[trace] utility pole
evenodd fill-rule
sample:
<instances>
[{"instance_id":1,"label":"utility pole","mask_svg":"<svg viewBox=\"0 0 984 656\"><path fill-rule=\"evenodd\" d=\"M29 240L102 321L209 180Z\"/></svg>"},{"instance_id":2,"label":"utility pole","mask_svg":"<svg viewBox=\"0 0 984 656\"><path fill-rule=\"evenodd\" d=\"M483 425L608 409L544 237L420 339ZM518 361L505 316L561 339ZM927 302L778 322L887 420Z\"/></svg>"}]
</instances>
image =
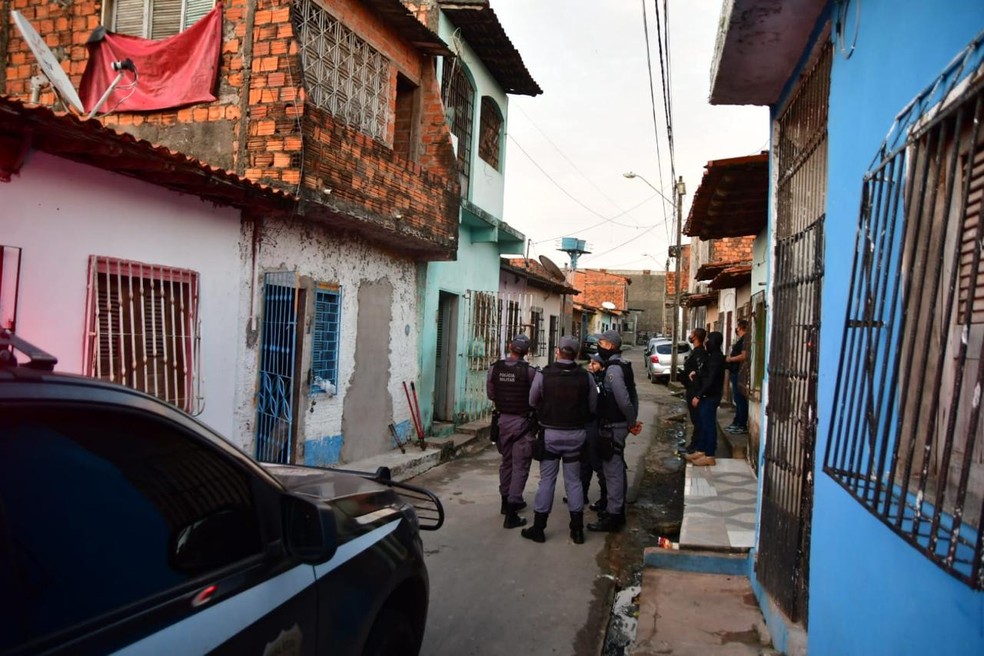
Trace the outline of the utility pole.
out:
<instances>
[{"instance_id":1,"label":"utility pole","mask_svg":"<svg viewBox=\"0 0 984 656\"><path fill-rule=\"evenodd\" d=\"M676 260L675 271L675 296L673 308L670 381L674 383L677 379L677 365L681 296L681 264L682 214L682 203L683 197L686 193L685 186L682 176L679 176L676 186L676 210L677 214L675 256Z\"/></svg>"}]
</instances>

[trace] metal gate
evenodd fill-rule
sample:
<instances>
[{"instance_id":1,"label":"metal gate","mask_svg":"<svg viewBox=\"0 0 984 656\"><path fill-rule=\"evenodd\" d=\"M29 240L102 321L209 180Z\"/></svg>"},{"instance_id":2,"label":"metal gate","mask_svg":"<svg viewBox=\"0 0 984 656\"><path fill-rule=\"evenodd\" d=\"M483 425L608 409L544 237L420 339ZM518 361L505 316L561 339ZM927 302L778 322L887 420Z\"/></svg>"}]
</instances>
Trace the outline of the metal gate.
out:
<instances>
[{"instance_id":1,"label":"metal gate","mask_svg":"<svg viewBox=\"0 0 984 656\"><path fill-rule=\"evenodd\" d=\"M257 459L264 462L291 463L293 455L295 374L295 346L297 341L298 293L294 272L265 273L263 292L263 312L261 328L256 430Z\"/></svg>"},{"instance_id":2,"label":"metal gate","mask_svg":"<svg viewBox=\"0 0 984 656\"><path fill-rule=\"evenodd\" d=\"M791 620L806 623L809 582L809 543L813 497L813 476L817 410L818 343L822 284L824 272L824 219L827 179L827 121L831 52L828 44L805 76L777 123L774 159L778 173L773 288L774 313L770 351L766 441L763 471L762 509L757 574L764 588Z\"/></svg>"}]
</instances>

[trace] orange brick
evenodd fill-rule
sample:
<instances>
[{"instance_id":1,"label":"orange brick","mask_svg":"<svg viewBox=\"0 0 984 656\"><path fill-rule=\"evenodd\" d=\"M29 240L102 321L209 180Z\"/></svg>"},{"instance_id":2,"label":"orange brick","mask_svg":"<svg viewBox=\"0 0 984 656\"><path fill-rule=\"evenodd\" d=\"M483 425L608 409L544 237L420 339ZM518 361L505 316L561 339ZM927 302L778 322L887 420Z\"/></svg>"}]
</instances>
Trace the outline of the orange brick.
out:
<instances>
[{"instance_id":1,"label":"orange brick","mask_svg":"<svg viewBox=\"0 0 984 656\"><path fill-rule=\"evenodd\" d=\"M237 121L241 118L241 112L239 107L235 105L227 105L224 110L225 119Z\"/></svg>"},{"instance_id":2,"label":"orange brick","mask_svg":"<svg viewBox=\"0 0 984 656\"><path fill-rule=\"evenodd\" d=\"M224 42L222 46L222 53L237 53L240 46L240 40L237 38L234 39L230 39Z\"/></svg>"},{"instance_id":3,"label":"orange brick","mask_svg":"<svg viewBox=\"0 0 984 656\"><path fill-rule=\"evenodd\" d=\"M217 105L213 105L208 108L208 120L213 121L218 120L224 117L224 108Z\"/></svg>"},{"instance_id":4,"label":"orange brick","mask_svg":"<svg viewBox=\"0 0 984 656\"><path fill-rule=\"evenodd\" d=\"M205 107L195 107L192 111L193 121L198 122L203 122L208 120L209 114L209 109Z\"/></svg>"}]
</instances>

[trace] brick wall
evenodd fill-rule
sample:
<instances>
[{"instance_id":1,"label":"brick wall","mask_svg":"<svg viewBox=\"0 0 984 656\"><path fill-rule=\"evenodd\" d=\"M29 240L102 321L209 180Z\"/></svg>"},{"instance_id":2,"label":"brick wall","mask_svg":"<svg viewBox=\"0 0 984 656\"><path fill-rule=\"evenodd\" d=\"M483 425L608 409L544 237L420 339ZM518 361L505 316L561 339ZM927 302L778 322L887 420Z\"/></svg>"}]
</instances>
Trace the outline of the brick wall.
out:
<instances>
[{"instance_id":1,"label":"brick wall","mask_svg":"<svg viewBox=\"0 0 984 656\"><path fill-rule=\"evenodd\" d=\"M576 271L573 286L582 291L574 297L574 301L580 303L594 307L600 307L603 302L608 301L614 303L619 310L626 310L628 306L628 281L624 276L611 274L603 270L596 270L587 269Z\"/></svg>"},{"instance_id":2,"label":"brick wall","mask_svg":"<svg viewBox=\"0 0 984 656\"><path fill-rule=\"evenodd\" d=\"M740 237L725 238L712 240L711 245L711 256L709 261L714 262L727 262L752 261L752 250L755 236L746 236Z\"/></svg>"},{"instance_id":3,"label":"brick wall","mask_svg":"<svg viewBox=\"0 0 984 656\"><path fill-rule=\"evenodd\" d=\"M371 240L375 223L388 230L394 213L404 214L409 237L423 241L415 246L421 256L453 257L457 234L458 188L449 133L444 117L433 58L422 54L355 0L326 0L330 13L390 59L390 107L385 144L375 141L355 129L336 124L329 115L305 103L303 76L291 15L291 3L284 0L225 0L217 102L151 113L117 113L102 119L104 123L255 180L298 193L300 184L309 185L308 198L327 201L320 193L327 187L350 205L329 207L330 212L348 211L360 215L356 229ZM44 0L10 0L10 4L32 22L55 53L77 89L88 58L84 43L100 22L102 2L85 0L64 6ZM30 77L38 72L34 59L16 28L8 27L7 55L0 93L28 101L30 95ZM392 150L396 126L397 72L419 89L414 100L419 118L418 139L403 149L409 157L396 156ZM56 99L46 90L40 101L50 106Z\"/></svg>"}]
</instances>

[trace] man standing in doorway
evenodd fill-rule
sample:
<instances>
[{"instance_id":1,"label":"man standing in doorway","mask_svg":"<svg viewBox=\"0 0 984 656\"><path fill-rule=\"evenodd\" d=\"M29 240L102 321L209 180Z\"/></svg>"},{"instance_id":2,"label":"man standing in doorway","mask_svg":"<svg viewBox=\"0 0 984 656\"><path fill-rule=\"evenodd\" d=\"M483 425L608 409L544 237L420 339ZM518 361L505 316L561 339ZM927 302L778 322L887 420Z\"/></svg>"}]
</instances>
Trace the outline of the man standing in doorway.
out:
<instances>
[{"instance_id":1,"label":"man standing in doorway","mask_svg":"<svg viewBox=\"0 0 984 656\"><path fill-rule=\"evenodd\" d=\"M544 531L552 506L557 477L562 463L565 488L570 516L570 536L575 545L584 543L583 520L584 497L580 477L580 459L586 436L586 425L596 410L598 392L591 374L574 362L579 349L578 339L565 335L560 340L555 362L537 373L530 390L529 403L537 412L542 438L538 436L537 458L540 462L540 480L534 502L534 525L521 531L522 537L541 543L545 541Z\"/></svg>"},{"instance_id":2,"label":"man standing in doorway","mask_svg":"<svg viewBox=\"0 0 984 656\"><path fill-rule=\"evenodd\" d=\"M617 331L611 329L601 334L598 343L598 353L605 361L604 389L598 409L599 425L599 454L602 459L607 491L607 509L601 513L597 522L588 525L588 530L603 532L618 532L625 523L625 495L627 486L626 465L624 458L624 450L628 432L639 434L641 426L637 421L639 404L631 364L621 357L621 338Z\"/></svg>"},{"instance_id":3,"label":"man standing in doorway","mask_svg":"<svg viewBox=\"0 0 984 656\"><path fill-rule=\"evenodd\" d=\"M726 359L732 391L732 397L736 411L732 424L724 429L726 432L738 434L747 432L748 412L748 401L740 388L740 371L747 358L748 351L746 338L748 323L744 318L736 323L736 331L737 339L733 344L729 355Z\"/></svg>"},{"instance_id":4,"label":"man standing in doorway","mask_svg":"<svg viewBox=\"0 0 984 656\"><path fill-rule=\"evenodd\" d=\"M532 450L536 423L533 410L529 404L529 393L536 371L524 358L530 347L530 340L526 335L518 334L511 340L506 358L496 362L488 369L486 386L488 398L493 401L495 408L492 423L492 437L502 458L499 470L499 489L501 497L501 514L505 515L503 527L509 529L525 525L526 520L518 516L518 511L527 506L522 498L532 462Z\"/></svg>"}]
</instances>

